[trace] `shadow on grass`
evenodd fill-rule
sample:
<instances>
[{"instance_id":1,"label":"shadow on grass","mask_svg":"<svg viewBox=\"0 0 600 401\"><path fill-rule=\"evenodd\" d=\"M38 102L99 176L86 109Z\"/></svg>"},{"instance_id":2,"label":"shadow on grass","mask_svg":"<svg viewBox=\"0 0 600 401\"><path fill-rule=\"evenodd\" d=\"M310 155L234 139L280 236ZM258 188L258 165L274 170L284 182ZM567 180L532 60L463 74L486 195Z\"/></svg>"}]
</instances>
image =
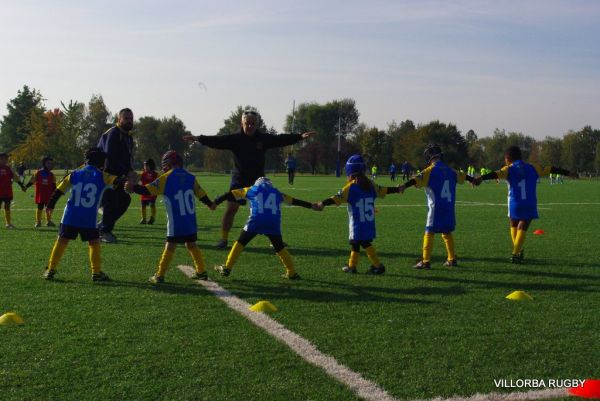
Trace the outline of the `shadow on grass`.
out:
<instances>
[{"instance_id":1,"label":"shadow on grass","mask_svg":"<svg viewBox=\"0 0 600 401\"><path fill-rule=\"evenodd\" d=\"M190 284L174 283L166 282L159 285L152 284L144 281L137 282L133 281L114 280L106 282L76 281L72 281L56 278L48 282L59 285L90 286L108 288L131 288L150 291L154 291L162 293L191 295L198 296L213 296L208 292L190 280Z\"/></svg>"},{"instance_id":2,"label":"shadow on grass","mask_svg":"<svg viewBox=\"0 0 600 401\"><path fill-rule=\"evenodd\" d=\"M321 248L306 248L302 247L296 248L291 243L287 248L292 256L311 256L334 257L342 257L347 258L350 253L350 247L347 249ZM258 244L256 247L251 246L245 247L243 251L244 253L267 254L275 254L274 249L269 246L262 246ZM415 254L392 252L378 252L378 256L388 258L413 257ZM213 245L212 249L217 249ZM363 250L362 254L366 256Z\"/></svg>"},{"instance_id":3,"label":"shadow on grass","mask_svg":"<svg viewBox=\"0 0 600 401\"><path fill-rule=\"evenodd\" d=\"M406 298L405 296L417 295L421 296L434 295L462 295L466 292L462 287L458 286L443 288L419 287L405 289L385 288L370 286L366 286L316 280L304 279L302 283L312 284L307 287L298 282L292 284L270 285L244 280L233 280L226 285L227 289L242 298L265 297L272 300L283 299L293 299L317 302L340 302L344 303L363 302L409 304L435 304L439 302L422 299ZM332 291L333 288L344 291L343 293Z\"/></svg>"},{"instance_id":4,"label":"shadow on grass","mask_svg":"<svg viewBox=\"0 0 600 401\"><path fill-rule=\"evenodd\" d=\"M463 277L458 278L434 276L429 275L425 276L405 275L411 279L445 283L453 283L471 285L482 288L493 288L508 289L517 287L529 290L551 291L570 292L591 292L595 293L599 290L597 284L584 284L534 283L529 282L524 283L517 277L511 281L501 281L470 279Z\"/></svg>"}]
</instances>

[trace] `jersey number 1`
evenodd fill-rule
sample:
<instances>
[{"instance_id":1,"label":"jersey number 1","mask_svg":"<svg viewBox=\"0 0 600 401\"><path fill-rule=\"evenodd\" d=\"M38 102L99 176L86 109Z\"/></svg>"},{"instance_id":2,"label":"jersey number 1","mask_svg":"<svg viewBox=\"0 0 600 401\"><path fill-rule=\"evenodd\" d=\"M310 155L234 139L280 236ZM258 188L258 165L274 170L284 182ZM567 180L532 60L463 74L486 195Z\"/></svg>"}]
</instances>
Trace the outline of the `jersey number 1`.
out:
<instances>
[{"instance_id":1,"label":"jersey number 1","mask_svg":"<svg viewBox=\"0 0 600 401\"><path fill-rule=\"evenodd\" d=\"M194 213L195 206L194 203L194 194L193 190L189 189L184 192L180 190L174 195L174 199L178 202L179 208L179 212L180 216L190 215Z\"/></svg>"}]
</instances>

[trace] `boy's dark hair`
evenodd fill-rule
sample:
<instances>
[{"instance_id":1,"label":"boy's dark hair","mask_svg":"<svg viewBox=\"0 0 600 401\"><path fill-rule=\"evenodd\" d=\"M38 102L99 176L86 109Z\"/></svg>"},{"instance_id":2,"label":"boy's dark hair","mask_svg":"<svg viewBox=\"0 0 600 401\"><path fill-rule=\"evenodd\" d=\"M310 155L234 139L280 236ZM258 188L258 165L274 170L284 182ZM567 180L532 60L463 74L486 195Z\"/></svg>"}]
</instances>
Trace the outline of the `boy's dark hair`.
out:
<instances>
[{"instance_id":1,"label":"boy's dark hair","mask_svg":"<svg viewBox=\"0 0 600 401\"><path fill-rule=\"evenodd\" d=\"M131 109L129 108L124 108L119 111L118 116L120 117L125 113L133 113Z\"/></svg>"},{"instance_id":2,"label":"boy's dark hair","mask_svg":"<svg viewBox=\"0 0 600 401\"><path fill-rule=\"evenodd\" d=\"M514 161L521 160L522 156L520 148L517 146L513 145L508 147L505 152L505 155L509 160Z\"/></svg>"},{"instance_id":3,"label":"boy's dark hair","mask_svg":"<svg viewBox=\"0 0 600 401\"><path fill-rule=\"evenodd\" d=\"M145 161L144 162L145 165L149 165L147 166L151 169L149 170L154 170L156 169L156 165L154 160L151 158L150 158Z\"/></svg>"},{"instance_id":4,"label":"boy's dark hair","mask_svg":"<svg viewBox=\"0 0 600 401\"><path fill-rule=\"evenodd\" d=\"M84 160L86 164L94 166L99 168L103 167L107 156L105 152L99 148L95 147L87 150L84 155Z\"/></svg>"},{"instance_id":5,"label":"boy's dark hair","mask_svg":"<svg viewBox=\"0 0 600 401\"><path fill-rule=\"evenodd\" d=\"M42 168L45 168L45 163L48 161L53 161L53 158L51 156L47 155L46 155L44 156L43 157L41 163Z\"/></svg>"}]
</instances>

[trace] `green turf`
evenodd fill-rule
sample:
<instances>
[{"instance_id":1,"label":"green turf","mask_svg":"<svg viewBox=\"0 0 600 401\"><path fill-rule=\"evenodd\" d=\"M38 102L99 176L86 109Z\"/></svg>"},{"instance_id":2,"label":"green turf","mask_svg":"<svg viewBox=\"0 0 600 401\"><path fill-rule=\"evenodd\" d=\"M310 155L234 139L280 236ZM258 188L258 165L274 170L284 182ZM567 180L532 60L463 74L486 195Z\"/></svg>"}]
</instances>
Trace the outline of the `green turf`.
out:
<instances>
[{"instance_id":1,"label":"green turf","mask_svg":"<svg viewBox=\"0 0 600 401\"><path fill-rule=\"evenodd\" d=\"M283 233L303 281L290 283L280 278L283 269L264 237L257 237L244 251L230 278L220 278L210 269L210 276L245 301L269 300L280 309L272 317L312 342L320 349L403 400L515 390L494 388L494 379L600 377L600 253L596 230L600 219L600 182L568 181L562 185L539 184L538 195L541 218L533 223L530 232L541 227L546 233L541 236L528 235L525 245L527 263L519 266L508 263L511 251L506 215L506 185L487 182L475 190L466 184L457 189L457 230L455 234L460 268L441 268L445 255L442 239L436 238L432 271L416 271L411 268L420 253L426 211L423 191L414 189L378 201L376 248L388 270L384 276L346 275L339 270L348 257L346 209L331 207L320 213L296 207L283 209ZM348 389L307 363L184 276L174 266L192 263L185 249L179 248L164 286L156 290L145 282L155 269L165 239L165 216L161 203L156 226L139 226L139 199L135 200L115 231L121 243L102 247L104 269L115 281L108 284L91 284L86 246L79 241L70 243L54 283L40 279L55 237L54 229L33 229L33 193L22 194L15 185L14 231L0 229L0 313L16 311L27 321L23 326L0 326L0 399L5 400L205 400L351 400L356 398ZM273 181L288 194L314 202L333 194L344 184L342 178L301 176L291 188L282 176ZM213 212L198 206L199 242L209 267L223 262L227 254L214 249L223 209ZM227 189L227 176L198 177L211 197ZM512 302L503 298L513 290L525 290L535 298L530 302ZM231 235L235 240L248 212L242 208ZM363 253L358 270L363 273L370 264ZM65 199L60 200L55 219L59 220Z\"/></svg>"}]
</instances>

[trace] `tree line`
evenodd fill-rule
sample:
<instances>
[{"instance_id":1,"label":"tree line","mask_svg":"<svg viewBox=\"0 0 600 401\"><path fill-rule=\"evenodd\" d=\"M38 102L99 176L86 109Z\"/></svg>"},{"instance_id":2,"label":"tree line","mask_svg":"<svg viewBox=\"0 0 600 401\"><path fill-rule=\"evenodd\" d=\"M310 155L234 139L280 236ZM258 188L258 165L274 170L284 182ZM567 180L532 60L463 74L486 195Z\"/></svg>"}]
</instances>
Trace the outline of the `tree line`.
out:
<instances>
[{"instance_id":1,"label":"tree line","mask_svg":"<svg viewBox=\"0 0 600 401\"><path fill-rule=\"evenodd\" d=\"M468 165L495 169L503 165L503 150L510 145L520 145L525 159L545 165L554 165L592 175L600 174L600 130L588 126L565 133L562 138L548 137L539 141L525 134L497 129L489 136L479 137L472 129L462 134L454 124L437 121L416 125L409 119L399 122L391 121L385 129L367 126L359 120L360 115L354 100L346 98L335 100L322 104L314 102L300 104L295 111L286 115L284 133L316 131L318 135L293 147L270 150L267 155L266 171L280 171L284 169L284 160L290 152L297 158L299 172L331 173L335 170L339 141L341 163L352 153L361 153L369 166L376 165L383 172L393 163L398 165L406 161L418 169L424 166L422 152L427 143L437 143L443 148L446 161L455 168L464 168ZM107 108L101 95L93 95L87 103L71 100L55 108L46 108L42 93L25 85L7 105L7 112L0 122L0 152L10 153L12 163L23 163L34 169L44 155L51 155L58 167L73 168L81 164L83 151L97 144L99 137L116 122L118 116ZM182 120L175 116L168 117L140 116L136 121L133 135L136 147L134 163L139 167L148 158L159 160L161 154L170 148L183 154L187 165L198 170L217 172L229 171L233 165L230 153L207 148L199 145L189 146L181 137L190 134ZM226 135L239 130L243 111L252 105L239 106L229 113L216 135ZM262 119L260 128L268 134L277 135L277 131Z\"/></svg>"}]
</instances>

